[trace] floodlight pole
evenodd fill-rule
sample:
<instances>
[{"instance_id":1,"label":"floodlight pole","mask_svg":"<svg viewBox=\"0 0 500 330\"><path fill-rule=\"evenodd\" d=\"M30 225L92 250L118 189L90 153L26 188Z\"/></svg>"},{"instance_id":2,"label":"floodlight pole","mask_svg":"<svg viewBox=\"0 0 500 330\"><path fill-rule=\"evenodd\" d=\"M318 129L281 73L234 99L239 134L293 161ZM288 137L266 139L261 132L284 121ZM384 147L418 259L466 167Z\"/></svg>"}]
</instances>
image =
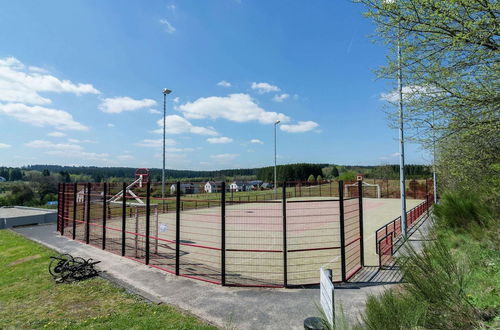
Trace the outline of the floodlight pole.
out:
<instances>
[{"instance_id":1,"label":"floodlight pole","mask_svg":"<svg viewBox=\"0 0 500 330\"><path fill-rule=\"evenodd\" d=\"M162 168L162 200L163 210L164 212L165 198L165 154L166 150L165 146L166 132L166 95L171 93L172 91L168 89L164 88L162 92L163 92L164 99L163 110L163 148L162 157L163 161Z\"/></svg>"},{"instance_id":2,"label":"floodlight pole","mask_svg":"<svg viewBox=\"0 0 500 330\"><path fill-rule=\"evenodd\" d=\"M276 200L277 196L277 164L276 157L277 153L276 152L276 130L277 126L280 122L278 119L274 124L274 197Z\"/></svg>"},{"instance_id":3,"label":"floodlight pole","mask_svg":"<svg viewBox=\"0 0 500 330\"><path fill-rule=\"evenodd\" d=\"M433 138L433 182L434 204L437 204L437 184L436 165L436 144L435 125L435 114L434 109L432 115L433 113L432 120L433 120L432 124Z\"/></svg>"},{"instance_id":4,"label":"floodlight pole","mask_svg":"<svg viewBox=\"0 0 500 330\"><path fill-rule=\"evenodd\" d=\"M405 175L405 168L404 145L404 127L403 104L402 66L401 38L401 25L398 21L397 40L397 51L398 73L398 83L399 105L399 129L400 151L400 184L401 206L401 227L404 239L407 235L406 210L406 198Z\"/></svg>"}]
</instances>

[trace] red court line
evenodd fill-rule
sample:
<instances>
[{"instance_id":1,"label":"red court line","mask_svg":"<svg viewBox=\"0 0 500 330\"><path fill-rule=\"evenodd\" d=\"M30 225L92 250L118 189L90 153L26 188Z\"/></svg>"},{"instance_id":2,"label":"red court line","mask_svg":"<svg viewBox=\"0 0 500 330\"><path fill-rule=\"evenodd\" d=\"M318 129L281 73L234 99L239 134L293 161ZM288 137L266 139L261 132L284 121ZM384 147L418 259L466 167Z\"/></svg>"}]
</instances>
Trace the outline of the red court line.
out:
<instances>
[{"instance_id":1,"label":"red court line","mask_svg":"<svg viewBox=\"0 0 500 330\"><path fill-rule=\"evenodd\" d=\"M338 246L340 247L334 247L316 248L302 249L286 250L289 252L298 252L311 251L324 250L339 249L342 247Z\"/></svg>"},{"instance_id":2,"label":"red court line","mask_svg":"<svg viewBox=\"0 0 500 330\"><path fill-rule=\"evenodd\" d=\"M273 253L284 252L281 250L270 250L246 249L226 249L226 251L233 252L268 252Z\"/></svg>"}]
</instances>

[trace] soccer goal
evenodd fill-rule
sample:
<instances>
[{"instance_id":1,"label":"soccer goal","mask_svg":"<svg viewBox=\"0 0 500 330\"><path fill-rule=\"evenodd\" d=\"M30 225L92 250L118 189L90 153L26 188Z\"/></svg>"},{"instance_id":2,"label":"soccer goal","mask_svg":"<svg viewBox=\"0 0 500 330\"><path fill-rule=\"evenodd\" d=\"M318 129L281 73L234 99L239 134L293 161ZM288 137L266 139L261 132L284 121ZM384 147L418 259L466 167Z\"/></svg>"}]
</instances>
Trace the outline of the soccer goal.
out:
<instances>
[{"instance_id":1,"label":"soccer goal","mask_svg":"<svg viewBox=\"0 0 500 330\"><path fill-rule=\"evenodd\" d=\"M362 183L364 195L365 195L365 193L368 197L373 194L366 194L366 192L366 188L370 188L374 190L375 190L375 194L376 198L381 198L381 189L379 184L370 184L363 181L361 181ZM344 186L344 190L349 193L350 196L357 196L358 182L354 182L356 183L349 184L345 184Z\"/></svg>"}]
</instances>

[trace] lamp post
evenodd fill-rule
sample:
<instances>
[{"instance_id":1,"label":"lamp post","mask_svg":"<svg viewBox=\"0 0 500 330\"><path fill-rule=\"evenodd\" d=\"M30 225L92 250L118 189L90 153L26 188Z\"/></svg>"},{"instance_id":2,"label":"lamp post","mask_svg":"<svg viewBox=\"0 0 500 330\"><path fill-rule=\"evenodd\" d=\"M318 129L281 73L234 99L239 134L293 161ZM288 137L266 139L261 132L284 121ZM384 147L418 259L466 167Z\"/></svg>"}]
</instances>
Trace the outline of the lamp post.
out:
<instances>
[{"instance_id":1,"label":"lamp post","mask_svg":"<svg viewBox=\"0 0 500 330\"><path fill-rule=\"evenodd\" d=\"M277 196L277 171L276 152L276 129L278 124L280 124L280 120L277 120L274 124L274 197L276 200Z\"/></svg>"},{"instance_id":2,"label":"lamp post","mask_svg":"<svg viewBox=\"0 0 500 330\"><path fill-rule=\"evenodd\" d=\"M397 72L398 90L399 123L399 129L400 171L400 185L401 207L401 229L405 239L407 235L406 214L406 194L404 164L405 164L404 149L404 125L403 102L403 94L402 71L402 63L401 40L401 24L398 18L397 35L397 64L398 68ZM389 6L395 6L397 0L382 0L383 3Z\"/></svg>"},{"instance_id":3,"label":"lamp post","mask_svg":"<svg viewBox=\"0 0 500 330\"><path fill-rule=\"evenodd\" d=\"M172 92L172 91L166 88L164 88L162 92L164 97L163 112L163 148L162 157L163 161L162 168L162 197L163 213L165 210L164 211L165 199L165 149L166 127L166 96Z\"/></svg>"}]
</instances>

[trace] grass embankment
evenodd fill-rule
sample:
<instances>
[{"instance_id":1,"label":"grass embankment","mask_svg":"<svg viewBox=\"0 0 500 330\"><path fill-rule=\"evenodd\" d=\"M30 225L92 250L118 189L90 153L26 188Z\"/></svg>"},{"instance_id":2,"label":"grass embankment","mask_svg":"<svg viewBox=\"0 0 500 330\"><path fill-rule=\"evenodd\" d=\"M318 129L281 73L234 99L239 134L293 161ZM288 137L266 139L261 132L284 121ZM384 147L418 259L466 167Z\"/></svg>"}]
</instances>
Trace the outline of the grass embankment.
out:
<instances>
[{"instance_id":1,"label":"grass embankment","mask_svg":"<svg viewBox=\"0 0 500 330\"><path fill-rule=\"evenodd\" d=\"M369 297L361 328L369 329L455 329L500 328L500 255L498 240L500 228L497 217L498 212L490 207L488 203L469 193L452 193L444 196L440 204L435 206L435 239L427 244L421 252L408 250L405 257L397 260L402 272L405 283L397 290L386 291L381 297Z\"/></svg>"},{"instance_id":2,"label":"grass embankment","mask_svg":"<svg viewBox=\"0 0 500 330\"><path fill-rule=\"evenodd\" d=\"M101 278L95 278L69 284L55 284L48 272L49 256L57 254L56 253L15 233L5 230L0 230L0 328L96 328L117 329L122 328L203 329L216 329L192 316L184 314L173 307L148 303L136 296L129 294L124 290Z\"/></svg>"}]
</instances>

